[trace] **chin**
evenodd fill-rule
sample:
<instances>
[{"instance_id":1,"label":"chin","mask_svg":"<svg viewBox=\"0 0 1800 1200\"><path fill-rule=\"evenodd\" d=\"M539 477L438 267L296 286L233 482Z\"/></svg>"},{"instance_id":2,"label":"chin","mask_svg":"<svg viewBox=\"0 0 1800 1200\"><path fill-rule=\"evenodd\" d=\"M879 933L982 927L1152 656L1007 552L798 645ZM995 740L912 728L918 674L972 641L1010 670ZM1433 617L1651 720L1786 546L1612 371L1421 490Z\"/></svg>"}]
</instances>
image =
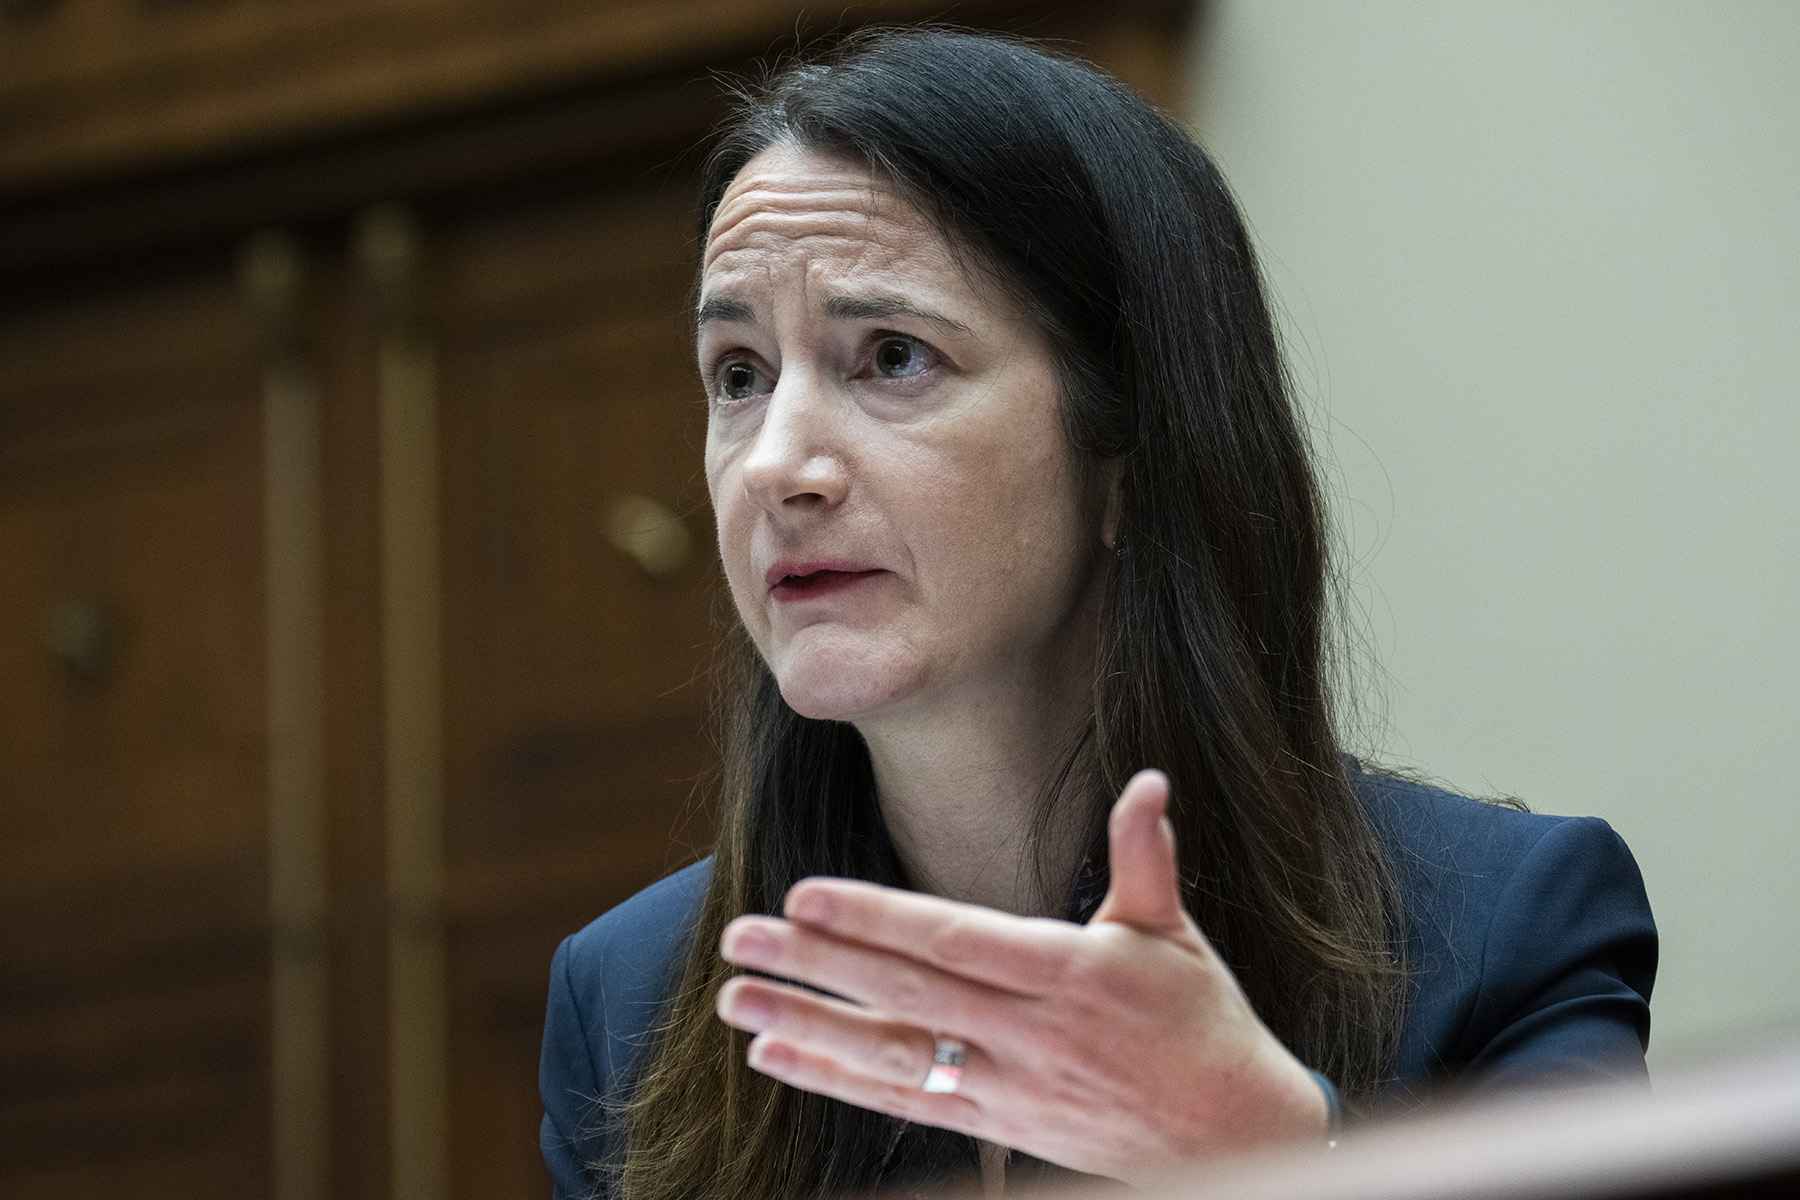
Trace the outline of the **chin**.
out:
<instances>
[{"instance_id":1,"label":"chin","mask_svg":"<svg viewBox=\"0 0 1800 1200\"><path fill-rule=\"evenodd\" d=\"M782 661L770 664L785 702L799 714L810 719L852 721L886 709L918 693L921 673L894 662L888 656L807 653L784 655Z\"/></svg>"}]
</instances>

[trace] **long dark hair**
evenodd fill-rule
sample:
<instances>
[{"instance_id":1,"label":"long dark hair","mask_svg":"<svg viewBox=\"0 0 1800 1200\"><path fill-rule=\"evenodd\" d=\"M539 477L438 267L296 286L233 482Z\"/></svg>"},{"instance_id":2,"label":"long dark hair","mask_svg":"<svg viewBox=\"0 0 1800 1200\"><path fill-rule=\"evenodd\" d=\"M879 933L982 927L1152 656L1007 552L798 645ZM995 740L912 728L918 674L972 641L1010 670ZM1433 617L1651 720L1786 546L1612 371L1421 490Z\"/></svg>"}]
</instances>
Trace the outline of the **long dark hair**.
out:
<instances>
[{"instance_id":1,"label":"long dark hair","mask_svg":"<svg viewBox=\"0 0 1800 1200\"><path fill-rule=\"evenodd\" d=\"M899 188L979 270L989 271L1040 323L1058 360L1069 441L1089 462L1116 461L1123 475L1116 558L1104 601L1091 726L1061 802L1084 805L1092 835L1088 870L1105 872L1104 811L1132 771L1150 765L1168 772L1187 908L1235 972L1261 1018L1301 1060L1333 1077L1352 1099L1370 1093L1388 1065L1399 1020L1398 903L1380 848L1346 780L1327 699L1327 554L1320 499L1246 231L1215 166L1175 124L1103 74L1017 41L949 31L885 30L857 35L825 58L790 66L744 99L705 172L702 230L734 176L760 151L781 142L865 161ZM630 1200L706 1197L808 1197L857 1191L974 1166L971 1142L781 1086L746 1068L746 1039L713 1016L713 994L730 972L716 953L722 925L741 912L778 912L786 889L810 873L905 884L904 872L880 818L867 749L852 726L797 716L742 636L734 635L732 678L725 690L723 822L711 883L683 974L625 1115L627 1149L621 1183Z\"/></svg>"}]
</instances>

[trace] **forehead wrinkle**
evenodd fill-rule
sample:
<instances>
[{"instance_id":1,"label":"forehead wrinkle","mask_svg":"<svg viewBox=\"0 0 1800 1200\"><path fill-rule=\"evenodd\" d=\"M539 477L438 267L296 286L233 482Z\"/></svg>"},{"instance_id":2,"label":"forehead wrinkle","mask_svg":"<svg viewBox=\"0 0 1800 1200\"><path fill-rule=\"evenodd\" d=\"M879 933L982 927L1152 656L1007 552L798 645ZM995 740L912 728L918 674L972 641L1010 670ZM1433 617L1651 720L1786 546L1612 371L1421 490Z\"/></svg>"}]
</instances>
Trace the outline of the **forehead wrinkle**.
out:
<instances>
[{"instance_id":1,"label":"forehead wrinkle","mask_svg":"<svg viewBox=\"0 0 1800 1200\"><path fill-rule=\"evenodd\" d=\"M722 198L714 217L715 226L730 211L748 206L758 207L774 211L833 208L863 213L871 213L897 200L890 190L872 183L848 185L839 183L808 180L786 183L776 180L759 181L741 191L734 189Z\"/></svg>"},{"instance_id":2,"label":"forehead wrinkle","mask_svg":"<svg viewBox=\"0 0 1800 1200\"><path fill-rule=\"evenodd\" d=\"M828 197L836 201L848 201L844 206L871 208L881 198L892 195L892 190L873 172L865 168L852 168L806 153L781 152L771 149L746 166L758 168L735 179L722 194L714 219L715 226L725 210L740 205L749 197L761 193L774 207L806 203L806 197Z\"/></svg>"},{"instance_id":3,"label":"forehead wrinkle","mask_svg":"<svg viewBox=\"0 0 1800 1200\"><path fill-rule=\"evenodd\" d=\"M708 240L702 269L710 268L720 257L733 251L815 239L862 243L867 245L909 241L904 224L878 212L815 205L774 207L753 203L740 212L722 214Z\"/></svg>"},{"instance_id":4,"label":"forehead wrinkle","mask_svg":"<svg viewBox=\"0 0 1800 1200\"><path fill-rule=\"evenodd\" d=\"M901 203L902 213L911 211L874 173L865 169L853 170L848 180L842 167L832 174L805 173L798 177L782 172L792 156L783 154L754 174L735 180L722 197L708 231L703 268L742 239L745 225L781 228L787 220L796 223L790 234L805 237L807 225L836 225L860 230L858 235L868 239L873 225L893 223L894 204Z\"/></svg>"},{"instance_id":5,"label":"forehead wrinkle","mask_svg":"<svg viewBox=\"0 0 1800 1200\"><path fill-rule=\"evenodd\" d=\"M957 303L940 290L946 281L968 287L956 263L947 255L936 252L936 242L904 224L886 230L846 228L842 221L828 220L767 226L758 217L741 224L731 244L716 247L703 273L703 310L711 297L736 295L745 283L754 290L774 286L776 278L789 270L802 295L826 297L847 294L869 298L861 306L878 305L898 316L908 305L895 303L916 294L934 308ZM824 312L837 318L885 315L873 313ZM963 328L961 323L940 316L937 323Z\"/></svg>"}]
</instances>

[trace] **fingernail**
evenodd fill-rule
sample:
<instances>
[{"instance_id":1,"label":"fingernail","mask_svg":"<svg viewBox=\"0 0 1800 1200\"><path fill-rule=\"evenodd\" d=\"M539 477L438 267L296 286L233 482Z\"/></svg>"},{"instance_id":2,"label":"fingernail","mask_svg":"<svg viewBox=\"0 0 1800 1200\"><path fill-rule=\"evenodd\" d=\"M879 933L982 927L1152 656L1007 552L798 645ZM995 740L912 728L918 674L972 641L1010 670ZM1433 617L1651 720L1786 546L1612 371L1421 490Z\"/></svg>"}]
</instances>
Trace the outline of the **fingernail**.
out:
<instances>
[{"instance_id":1,"label":"fingernail","mask_svg":"<svg viewBox=\"0 0 1800 1200\"><path fill-rule=\"evenodd\" d=\"M719 994L718 1009L719 1015L731 1025L755 1033L766 1027L773 1019L773 1010L759 996L743 987L723 989Z\"/></svg>"},{"instance_id":2,"label":"fingernail","mask_svg":"<svg viewBox=\"0 0 1800 1200\"><path fill-rule=\"evenodd\" d=\"M738 965L753 967L767 967L773 964L779 948L775 939L764 929L754 924L734 923L725 930L721 940L721 953L726 960Z\"/></svg>"},{"instance_id":3,"label":"fingernail","mask_svg":"<svg viewBox=\"0 0 1800 1200\"><path fill-rule=\"evenodd\" d=\"M802 888L790 893L786 906L787 914L791 917L811 924L828 925L836 915L837 901L824 888Z\"/></svg>"},{"instance_id":4,"label":"fingernail","mask_svg":"<svg viewBox=\"0 0 1800 1200\"><path fill-rule=\"evenodd\" d=\"M759 1036L752 1041L746 1059L752 1068L775 1078L785 1078L792 1074L797 1062L797 1055L792 1047Z\"/></svg>"}]
</instances>

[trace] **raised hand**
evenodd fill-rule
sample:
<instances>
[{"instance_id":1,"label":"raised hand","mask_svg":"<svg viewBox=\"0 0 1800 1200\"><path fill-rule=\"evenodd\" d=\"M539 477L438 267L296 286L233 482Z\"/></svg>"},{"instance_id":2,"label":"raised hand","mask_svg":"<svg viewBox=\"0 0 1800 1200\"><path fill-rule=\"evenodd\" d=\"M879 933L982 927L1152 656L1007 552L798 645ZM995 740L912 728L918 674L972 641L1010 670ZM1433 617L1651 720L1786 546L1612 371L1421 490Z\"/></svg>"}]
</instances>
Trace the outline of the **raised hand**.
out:
<instances>
[{"instance_id":1,"label":"raised hand","mask_svg":"<svg viewBox=\"0 0 1800 1200\"><path fill-rule=\"evenodd\" d=\"M1323 1136L1328 1115L1323 1094L1305 1070L1256 1017L1236 981L1184 910L1180 898L1166 776L1147 770L1131 779L1109 817L1111 889L1088 925L1030 918L860 882L819 878L804 880L788 892L784 918L740 917L725 928L720 949L730 963L813 985L842 999L747 975L721 987L717 1011L730 1025L755 1033L748 1056L752 1067L794 1086L917 1122L967 1133L1081 1171L1139 1183L1215 1153L1305 1135ZM954 1093L922 1090L938 1045L947 1038L963 1044L964 1064Z\"/></svg>"}]
</instances>

